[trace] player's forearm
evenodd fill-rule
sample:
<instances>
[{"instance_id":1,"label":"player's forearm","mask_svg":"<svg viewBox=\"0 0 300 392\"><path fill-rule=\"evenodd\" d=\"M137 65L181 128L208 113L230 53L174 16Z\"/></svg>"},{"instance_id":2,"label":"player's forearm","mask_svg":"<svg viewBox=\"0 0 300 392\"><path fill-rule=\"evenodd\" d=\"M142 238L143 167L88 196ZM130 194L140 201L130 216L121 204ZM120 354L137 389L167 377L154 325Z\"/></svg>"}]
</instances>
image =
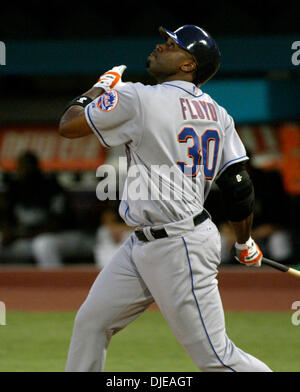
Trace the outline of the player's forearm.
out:
<instances>
[{"instance_id":1,"label":"player's forearm","mask_svg":"<svg viewBox=\"0 0 300 392\"><path fill-rule=\"evenodd\" d=\"M253 214L252 212L249 216L242 220L237 222L231 221L229 221L230 224L234 231L236 237L237 243L242 244L246 242L249 238L251 236L251 232L253 219Z\"/></svg>"},{"instance_id":2,"label":"player's forearm","mask_svg":"<svg viewBox=\"0 0 300 392\"><path fill-rule=\"evenodd\" d=\"M66 110L62 116L59 123L59 132L61 136L68 138L77 138L85 136L91 133L91 129L87 126L85 121L83 121L84 111L84 107L77 105L73 105ZM98 87L94 87L81 95L87 97L93 100L102 94L105 91L101 88Z\"/></svg>"},{"instance_id":3,"label":"player's forearm","mask_svg":"<svg viewBox=\"0 0 300 392\"><path fill-rule=\"evenodd\" d=\"M78 127L77 124L79 120L80 116L84 115L84 108L83 108L79 106L72 106L64 113L60 121L59 126L59 132L61 136L68 138L75 138L85 136L91 132L84 132L83 128Z\"/></svg>"}]
</instances>

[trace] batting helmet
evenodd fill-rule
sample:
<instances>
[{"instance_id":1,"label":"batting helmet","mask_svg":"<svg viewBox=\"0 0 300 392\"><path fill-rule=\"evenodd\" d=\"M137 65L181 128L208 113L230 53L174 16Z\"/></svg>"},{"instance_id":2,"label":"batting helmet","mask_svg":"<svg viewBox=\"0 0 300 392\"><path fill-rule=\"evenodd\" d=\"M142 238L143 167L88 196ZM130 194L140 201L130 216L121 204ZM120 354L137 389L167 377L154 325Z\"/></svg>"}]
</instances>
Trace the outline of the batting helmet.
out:
<instances>
[{"instance_id":1,"label":"batting helmet","mask_svg":"<svg viewBox=\"0 0 300 392\"><path fill-rule=\"evenodd\" d=\"M197 64L196 81L195 79L196 84L203 84L215 75L220 66L220 60L221 54L215 41L206 31L199 27L194 25L185 25L172 32L163 27L159 27L159 31L164 39L171 38L184 49L193 55Z\"/></svg>"}]
</instances>

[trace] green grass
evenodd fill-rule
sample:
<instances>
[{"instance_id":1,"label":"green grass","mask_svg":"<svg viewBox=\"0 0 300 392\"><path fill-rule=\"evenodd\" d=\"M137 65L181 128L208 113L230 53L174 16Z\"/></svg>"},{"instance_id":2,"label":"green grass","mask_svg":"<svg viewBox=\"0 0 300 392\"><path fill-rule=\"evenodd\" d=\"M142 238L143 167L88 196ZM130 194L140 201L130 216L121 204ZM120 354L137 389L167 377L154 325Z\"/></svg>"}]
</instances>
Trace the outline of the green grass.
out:
<instances>
[{"instance_id":1,"label":"green grass","mask_svg":"<svg viewBox=\"0 0 300 392\"><path fill-rule=\"evenodd\" d=\"M7 312L7 326L0 326L0 371L12 372L19 371L23 372L34 371L58 372L64 371L66 359L75 313L71 312L53 313ZM149 372L164 371L181 372L193 372L198 370L194 364L175 339L169 328L159 312L146 312L145 314L122 331L113 337L107 356L106 371L145 371ZM292 326L290 313L262 313L226 312L227 333L237 346L264 361L275 371L299 371L300 326Z\"/></svg>"}]
</instances>

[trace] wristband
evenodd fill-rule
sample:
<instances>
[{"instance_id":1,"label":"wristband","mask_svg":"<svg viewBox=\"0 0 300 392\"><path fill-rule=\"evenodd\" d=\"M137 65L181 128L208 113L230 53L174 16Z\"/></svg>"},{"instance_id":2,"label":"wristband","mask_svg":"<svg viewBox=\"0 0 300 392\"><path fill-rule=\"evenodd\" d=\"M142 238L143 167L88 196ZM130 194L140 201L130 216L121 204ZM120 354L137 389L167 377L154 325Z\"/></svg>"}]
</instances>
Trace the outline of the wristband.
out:
<instances>
[{"instance_id":1,"label":"wristband","mask_svg":"<svg viewBox=\"0 0 300 392\"><path fill-rule=\"evenodd\" d=\"M235 245L236 249L240 250L244 250L247 249L249 249L247 248L252 246L252 241L253 241L250 235L249 239L243 244L240 244L236 242Z\"/></svg>"},{"instance_id":2,"label":"wristband","mask_svg":"<svg viewBox=\"0 0 300 392\"><path fill-rule=\"evenodd\" d=\"M79 96L70 101L69 103L66 108L65 107L64 113L72 106L80 106L84 108L85 107L91 102L94 100L87 96Z\"/></svg>"}]
</instances>

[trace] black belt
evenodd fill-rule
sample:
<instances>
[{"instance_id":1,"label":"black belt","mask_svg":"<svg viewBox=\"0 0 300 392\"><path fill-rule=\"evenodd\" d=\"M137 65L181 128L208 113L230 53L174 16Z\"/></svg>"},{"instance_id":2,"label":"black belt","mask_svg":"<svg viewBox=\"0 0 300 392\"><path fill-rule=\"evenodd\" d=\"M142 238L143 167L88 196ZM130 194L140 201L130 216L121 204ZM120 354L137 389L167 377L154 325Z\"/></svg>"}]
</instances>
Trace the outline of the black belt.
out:
<instances>
[{"instance_id":1,"label":"black belt","mask_svg":"<svg viewBox=\"0 0 300 392\"><path fill-rule=\"evenodd\" d=\"M155 239L159 239L164 238L169 236L164 228L155 230L151 228L150 230L151 234ZM206 220L209 216L207 212L204 209L203 212L197 215L193 218L194 224L196 226L200 224ZM140 241L146 242L150 241L148 239L142 230L135 230L135 234Z\"/></svg>"}]
</instances>

